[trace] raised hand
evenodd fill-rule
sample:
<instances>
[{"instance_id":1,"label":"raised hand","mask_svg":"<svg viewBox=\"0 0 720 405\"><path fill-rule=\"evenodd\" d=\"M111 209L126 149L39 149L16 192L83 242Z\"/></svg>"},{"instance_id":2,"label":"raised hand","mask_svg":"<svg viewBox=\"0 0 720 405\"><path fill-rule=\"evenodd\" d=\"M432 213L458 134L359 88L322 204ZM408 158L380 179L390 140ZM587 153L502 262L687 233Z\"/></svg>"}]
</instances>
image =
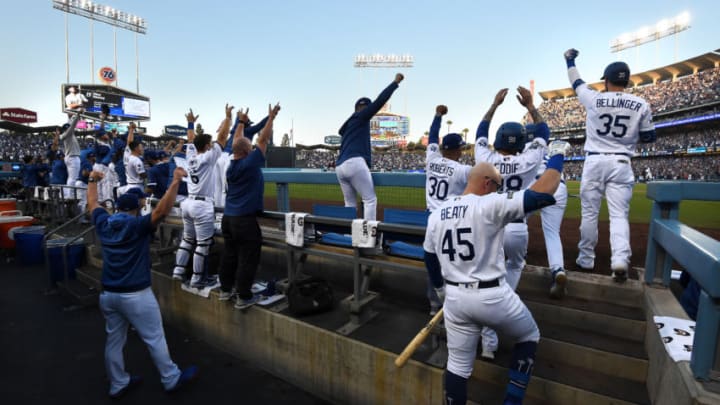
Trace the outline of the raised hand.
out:
<instances>
[{"instance_id":1,"label":"raised hand","mask_svg":"<svg viewBox=\"0 0 720 405\"><path fill-rule=\"evenodd\" d=\"M520 104L524 106L530 108L533 104L533 97L531 92L527 89L521 86L518 86L517 90L519 94L516 97Z\"/></svg>"},{"instance_id":2,"label":"raised hand","mask_svg":"<svg viewBox=\"0 0 720 405\"><path fill-rule=\"evenodd\" d=\"M243 111L242 107L237 112L237 120L244 124L248 122L249 122L248 111L249 113L249 108L247 108Z\"/></svg>"},{"instance_id":3,"label":"raised hand","mask_svg":"<svg viewBox=\"0 0 720 405\"><path fill-rule=\"evenodd\" d=\"M184 115L186 116L187 122L193 122L193 123L199 118L199 114L195 116L192 110L193 109L189 109L189 113Z\"/></svg>"},{"instance_id":4,"label":"raised hand","mask_svg":"<svg viewBox=\"0 0 720 405\"><path fill-rule=\"evenodd\" d=\"M497 106L498 106L503 103L504 100L508 93L508 88L503 88L495 96L493 104Z\"/></svg>"},{"instance_id":5,"label":"raised hand","mask_svg":"<svg viewBox=\"0 0 720 405\"><path fill-rule=\"evenodd\" d=\"M274 119L277 115L281 108L278 101L274 107L269 104L268 109L268 116L272 119Z\"/></svg>"},{"instance_id":6,"label":"raised hand","mask_svg":"<svg viewBox=\"0 0 720 405\"><path fill-rule=\"evenodd\" d=\"M398 84L404 80L404 75L401 73L396 73L395 77L394 82Z\"/></svg>"},{"instance_id":7,"label":"raised hand","mask_svg":"<svg viewBox=\"0 0 720 405\"><path fill-rule=\"evenodd\" d=\"M436 108L436 115L441 116L443 116L448 113L448 107L444 105L438 105Z\"/></svg>"},{"instance_id":8,"label":"raised hand","mask_svg":"<svg viewBox=\"0 0 720 405\"><path fill-rule=\"evenodd\" d=\"M551 142L548 146L548 156L552 157L553 156L559 154L566 156L570 153L571 147L569 143L565 141L556 141Z\"/></svg>"},{"instance_id":9,"label":"raised hand","mask_svg":"<svg viewBox=\"0 0 720 405\"><path fill-rule=\"evenodd\" d=\"M225 111L226 117L227 119L231 119L232 117L232 111L234 108L234 106L229 106L228 102L227 104L226 102Z\"/></svg>"},{"instance_id":10,"label":"raised hand","mask_svg":"<svg viewBox=\"0 0 720 405\"><path fill-rule=\"evenodd\" d=\"M579 51L573 48L572 48L565 51L564 56L565 59L569 61L569 60L573 60L577 58L579 54Z\"/></svg>"}]
</instances>

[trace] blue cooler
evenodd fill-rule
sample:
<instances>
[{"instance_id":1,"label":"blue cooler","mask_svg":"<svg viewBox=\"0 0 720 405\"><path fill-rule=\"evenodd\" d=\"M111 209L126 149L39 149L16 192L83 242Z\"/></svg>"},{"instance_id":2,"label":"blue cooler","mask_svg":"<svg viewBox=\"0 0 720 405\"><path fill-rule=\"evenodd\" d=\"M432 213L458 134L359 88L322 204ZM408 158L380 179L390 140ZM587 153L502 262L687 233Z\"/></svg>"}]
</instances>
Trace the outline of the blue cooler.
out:
<instances>
[{"instance_id":1,"label":"blue cooler","mask_svg":"<svg viewBox=\"0 0 720 405\"><path fill-rule=\"evenodd\" d=\"M16 256L19 263L23 265L35 265L43 263L44 259L42 244L45 230L45 226L25 226L23 227L13 228L11 238L15 240Z\"/></svg>"},{"instance_id":2,"label":"blue cooler","mask_svg":"<svg viewBox=\"0 0 720 405\"><path fill-rule=\"evenodd\" d=\"M51 284L54 284L65 279L65 264L63 260L63 247L72 238L58 238L49 240L46 243L49 264L49 273ZM85 255L85 247L84 240L80 238L67 247L67 276L70 281L76 279L76 269L84 263Z\"/></svg>"}]
</instances>

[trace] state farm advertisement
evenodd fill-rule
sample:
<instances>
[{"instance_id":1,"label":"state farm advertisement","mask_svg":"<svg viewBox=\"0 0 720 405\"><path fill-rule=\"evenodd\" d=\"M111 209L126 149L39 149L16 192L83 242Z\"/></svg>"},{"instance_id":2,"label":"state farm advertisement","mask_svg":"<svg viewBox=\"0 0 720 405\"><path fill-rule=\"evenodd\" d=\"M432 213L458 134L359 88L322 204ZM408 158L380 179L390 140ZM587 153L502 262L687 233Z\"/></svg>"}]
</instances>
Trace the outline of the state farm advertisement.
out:
<instances>
[{"instance_id":1,"label":"state farm advertisement","mask_svg":"<svg viewBox=\"0 0 720 405\"><path fill-rule=\"evenodd\" d=\"M0 108L0 120L10 121L12 122L24 124L25 123L37 123L37 114L36 112L20 108Z\"/></svg>"}]
</instances>

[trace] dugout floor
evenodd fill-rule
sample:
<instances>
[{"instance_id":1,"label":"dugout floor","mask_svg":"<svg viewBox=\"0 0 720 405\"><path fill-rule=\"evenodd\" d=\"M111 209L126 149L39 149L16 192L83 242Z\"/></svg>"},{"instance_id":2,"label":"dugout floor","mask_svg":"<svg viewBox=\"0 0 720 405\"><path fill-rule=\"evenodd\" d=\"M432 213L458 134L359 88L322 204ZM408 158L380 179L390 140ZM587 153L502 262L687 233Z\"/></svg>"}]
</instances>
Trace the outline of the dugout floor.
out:
<instances>
[{"instance_id":1,"label":"dugout floor","mask_svg":"<svg viewBox=\"0 0 720 405\"><path fill-rule=\"evenodd\" d=\"M44 295L48 285L47 274L42 266L25 267L12 263L2 263L0 270L4 282L0 286L0 364L0 401L4 404L28 404L84 403L93 404L118 403L108 399L103 354L105 338L104 320L97 307L83 308L73 307L69 299L60 295ZM126 350L126 363L129 371L144 377L144 383L121 400L126 404L208 404L263 403L304 405L327 403L288 383L241 361L169 325L165 325L166 336L172 357L180 367L195 364L199 366L199 379L185 390L171 395L164 393L157 373L144 345L135 333L129 332Z\"/></svg>"}]
</instances>

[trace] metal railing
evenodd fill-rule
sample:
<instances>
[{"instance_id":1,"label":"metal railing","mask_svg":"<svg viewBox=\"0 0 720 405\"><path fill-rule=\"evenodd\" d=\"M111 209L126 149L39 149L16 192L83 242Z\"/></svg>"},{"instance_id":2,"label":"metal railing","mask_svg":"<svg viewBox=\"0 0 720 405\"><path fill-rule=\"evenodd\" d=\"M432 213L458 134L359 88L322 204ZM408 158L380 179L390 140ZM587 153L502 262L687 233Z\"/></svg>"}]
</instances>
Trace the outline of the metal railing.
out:
<instances>
[{"instance_id":1,"label":"metal railing","mask_svg":"<svg viewBox=\"0 0 720 405\"><path fill-rule=\"evenodd\" d=\"M720 183L675 182L652 182L648 184L647 197L654 200L651 217L647 248L645 282L652 285L657 275L661 276L663 285L668 287L671 279L671 268L673 260L680 264L700 286L700 293L690 367L695 378L701 380L708 380L716 355L717 344L720 337L720 242L683 224L679 220L680 203L685 200L720 201ZM718 212L708 213L710 215L719 215Z\"/></svg>"}]
</instances>

